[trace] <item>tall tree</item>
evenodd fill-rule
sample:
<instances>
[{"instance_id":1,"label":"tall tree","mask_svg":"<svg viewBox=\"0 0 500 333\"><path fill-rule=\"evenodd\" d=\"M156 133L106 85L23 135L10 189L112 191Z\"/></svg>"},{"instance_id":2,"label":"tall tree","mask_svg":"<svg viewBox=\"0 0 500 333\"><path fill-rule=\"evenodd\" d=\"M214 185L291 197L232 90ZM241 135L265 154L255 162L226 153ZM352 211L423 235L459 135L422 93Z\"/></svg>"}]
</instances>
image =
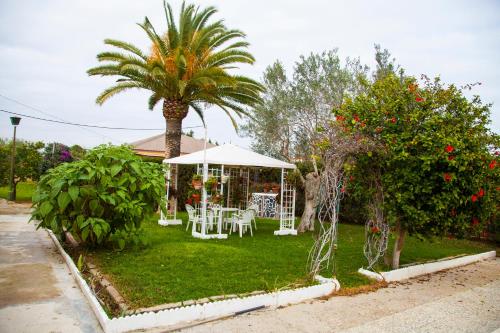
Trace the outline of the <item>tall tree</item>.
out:
<instances>
[{"instance_id":1,"label":"tall tree","mask_svg":"<svg viewBox=\"0 0 500 333\"><path fill-rule=\"evenodd\" d=\"M43 142L32 142L21 140L16 141L16 154L14 180L14 199L16 196L16 190L17 184L21 181L31 180L36 181L40 178L40 166L43 159L40 151L44 146ZM0 185L4 185L9 183L9 174L12 149L12 141L7 141L0 139Z\"/></svg>"},{"instance_id":2,"label":"tall tree","mask_svg":"<svg viewBox=\"0 0 500 333\"><path fill-rule=\"evenodd\" d=\"M163 102L162 112L166 122L166 158L180 156L180 149L182 122L191 107L203 119L202 104L206 106L217 106L229 116L234 126L237 126L232 114L239 116L246 114L244 106L254 106L260 102L259 94L264 90L260 84L247 77L230 73L237 65L242 63L253 64L255 60L253 56L245 50L249 44L244 40L245 34L239 30L229 29L219 20L211 22L211 18L217 11L214 7L200 8L193 5L183 3L176 23L170 4L163 3L166 20L166 32L159 35L147 17L140 26L146 34L151 44L150 50L146 53L130 43L107 38L104 43L126 52L104 52L97 55L98 61L108 63L88 70L89 75L113 76L118 77L117 84L107 89L98 96L96 102L101 105L112 96L123 91L136 88L148 90L152 93L149 99L149 109L153 109L157 103Z\"/></svg>"},{"instance_id":3,"label":"tall tree","mask_svg":"<svg viewBox=\"0 0 500 333\"><path fill-rule=\"evenodd\" d=\"M294 67L292 78L288 78L282 65L279 61L266 69L263 80L266 91L263 97L264 102L259 106L252 109L252 116L244 127L244 133L252 137L253 141L253 149L260 152L293 161L298 160L309 162L312 166L306 175L299 174L299 178L305 190L305 208L298 231L313 230L319 183L319 172L314 163L315 143L323 137L317 133L319 129L333 119L331 109L340 106L345 96L356 95L360 87L356 76L365 76L367 71L366 67L360 65L359 60L347 59L343 65L336 50L301 57Z\"/></svg>"}]
</instances>

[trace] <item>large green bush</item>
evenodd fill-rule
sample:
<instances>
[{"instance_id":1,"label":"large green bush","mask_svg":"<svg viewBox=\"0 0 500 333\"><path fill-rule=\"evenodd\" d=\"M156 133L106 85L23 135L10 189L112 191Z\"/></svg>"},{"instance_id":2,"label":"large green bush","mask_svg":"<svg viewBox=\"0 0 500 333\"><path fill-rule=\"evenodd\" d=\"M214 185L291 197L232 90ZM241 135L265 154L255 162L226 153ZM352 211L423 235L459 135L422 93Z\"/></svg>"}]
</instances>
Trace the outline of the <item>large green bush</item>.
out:
<instances>
[{"instance_id":1,"label":"large green bush","mask_svg":"<svg viewBox=\"0 0 500 333\"><path fill-rule=\"evenodd\" d=\"M61 234L66 230L83 243L89 246L103 245L109 240L113 241L122 249L127 242L139 243L141 239L139 231L142 220L157 209L164 194L164 177L161 165L143 161L133 153L131 149L125 146L110 146L102 145L88 152L83 159L70 163L64 163L50 170L41 179L33 197L34 209L32 218L40 221L39 227L51 229L55 234Z\"/></svg>"}]
</instances>

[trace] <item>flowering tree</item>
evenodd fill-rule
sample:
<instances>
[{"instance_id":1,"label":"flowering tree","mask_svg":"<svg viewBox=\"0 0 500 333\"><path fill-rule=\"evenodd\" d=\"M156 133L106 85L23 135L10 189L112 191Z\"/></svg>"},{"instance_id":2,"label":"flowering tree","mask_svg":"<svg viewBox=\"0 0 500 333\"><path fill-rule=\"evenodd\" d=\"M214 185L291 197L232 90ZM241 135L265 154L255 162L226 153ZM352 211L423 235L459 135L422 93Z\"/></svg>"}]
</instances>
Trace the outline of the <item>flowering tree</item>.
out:
<instances>
[{"instance_id":1,"label":"flowering tree","mask_svg":"<svg viewBox=\"0 0 500 333\"><path fill-rule=\"evenodd\" d=\"M362 189L369 195L374 195L373 188L369 185L376 173L380 173L380 185L383 192L383 219L387 221L397 236L391 261L393 268L398 268L400 255L407 233L422 237L441 236L448 234L463 236L476 232L491 220L497 208L499 172L497 168L499 137L488 130L490 106L483 104L477 95L471 101L464 97L462 90L453 85L444 86L438 78L432 80L422 75L421 87L414 77L399 77L391 73L372 83L365 82L366 92L358 95L355 99L347 99L343 105L335 111L337 121L346 133L365 136L379 143L378 148L361 156L350 170L353 177L352 188Z\"/></svg>"},{"instance_id":2,"label":"flowering tree","mask_svg":"<svg viewBox=\"0 0 500 333\"><path fill-rule=\"evenodd\" d=\"M67 162L73 162L73 157L71 153L71 149L67 146L63 144L59 143L52 143L46 145L43 152L43 160L41 166L41 170L43 174L49 169L53 168L60 164Z\"/></svg>"}]
</instances>

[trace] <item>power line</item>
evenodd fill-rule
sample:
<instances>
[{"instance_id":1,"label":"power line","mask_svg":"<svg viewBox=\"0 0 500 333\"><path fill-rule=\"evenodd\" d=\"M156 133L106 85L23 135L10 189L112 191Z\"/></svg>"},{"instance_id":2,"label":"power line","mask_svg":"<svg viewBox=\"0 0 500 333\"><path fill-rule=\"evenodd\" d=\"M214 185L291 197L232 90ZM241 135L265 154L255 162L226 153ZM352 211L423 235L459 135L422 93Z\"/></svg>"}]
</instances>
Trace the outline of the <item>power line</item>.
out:
<instances>
[{"instance_id":1,"label":"power line","mask_svg":"<svg viewBox=\"0 0 500 333\"><path fill-rule=\"evenodd\" d=\"M43 111L39 109L9 97L4 95L0 94L0 98L1 97L24 107L35 111L54 118L59 120L60 121L66 122L67 121L59 117ZM81 129L88 132L101 137L104 139L105 138L118 141L123 142L122 140L115 140L117 139L111 137L92 130L91 129L79 126ZM29 117L31 116L27 116L25 117Z\"/></svg>"},{"instance_id":2,"label":"power line","mask_svg":"<svg viewBox=\"0 0 500 333\"><path fill-rule=\"evenodd\" d=\"M100 126L96 125L82 124L55 120L37 117L19 113L9 111L0 109L0 112L3 112L11 114L25 117L37 120L55 123L74 126L85 127L104 129L117 130L161 130L163 129L157 128L136 128L114 127Z\"/></svg>"},{"instance_id":3,"label":"power line","mask_svg":"<svg viewBox=\"0 0 500 333\"><path fill-rule=\"evenodd\" d=\"M115 127L111 127L94 125L74 123L49 119L42 118L15 112L0 109L0 112L8 113L11 114L25 117L37 120L56 123L67 125L77 126L82 127L87 127L103 129L118 130L139 130L144 131L153 130L157 131L160 130L164 130L164 128L137 128ZM198 125L200 126L195 126L183 127L183 129L200 128L204 126Z\"/></svg>"}]
</instances>

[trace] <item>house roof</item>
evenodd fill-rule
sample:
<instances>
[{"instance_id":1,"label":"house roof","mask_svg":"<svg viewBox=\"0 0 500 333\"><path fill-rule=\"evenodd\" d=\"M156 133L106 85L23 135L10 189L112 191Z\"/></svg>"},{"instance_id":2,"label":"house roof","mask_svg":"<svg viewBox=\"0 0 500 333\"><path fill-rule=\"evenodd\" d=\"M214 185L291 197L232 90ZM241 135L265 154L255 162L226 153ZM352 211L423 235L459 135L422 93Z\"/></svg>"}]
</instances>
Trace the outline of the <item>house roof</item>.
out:
<instances>
[{"instance_id":1,"label":"house roof","mask_svg":"<svg viewBox=\"0 0 500 333\"><path fill-rule=\"evenodd\" d=\"M163 133L158 135L136 141L131 143L135 152L140 155L158 157L163 157L165 154L165 133ZM181 155L189 154L198 151L203 150L204 146L204 139L198 139L185 135L181 135ZM207 143L207 148L215 147L215 145L211 143Z\"/></svg>"},{"instance_id":2,"label":"house roof","mask_svg":"<svg viewBox=\"0 0 500 333\"><path fill-rule=\"evenodd\" d=\"M276 159L230 144L224 144L224 145L212 147L213 148L206 149L206 155L203 150L177 157L163 160L163 163L172 164L203 164L205 160L209 164L241 166L267 167L272 168L279 168L294 169L296 165Z\"/></svg>"}]
</instances>

